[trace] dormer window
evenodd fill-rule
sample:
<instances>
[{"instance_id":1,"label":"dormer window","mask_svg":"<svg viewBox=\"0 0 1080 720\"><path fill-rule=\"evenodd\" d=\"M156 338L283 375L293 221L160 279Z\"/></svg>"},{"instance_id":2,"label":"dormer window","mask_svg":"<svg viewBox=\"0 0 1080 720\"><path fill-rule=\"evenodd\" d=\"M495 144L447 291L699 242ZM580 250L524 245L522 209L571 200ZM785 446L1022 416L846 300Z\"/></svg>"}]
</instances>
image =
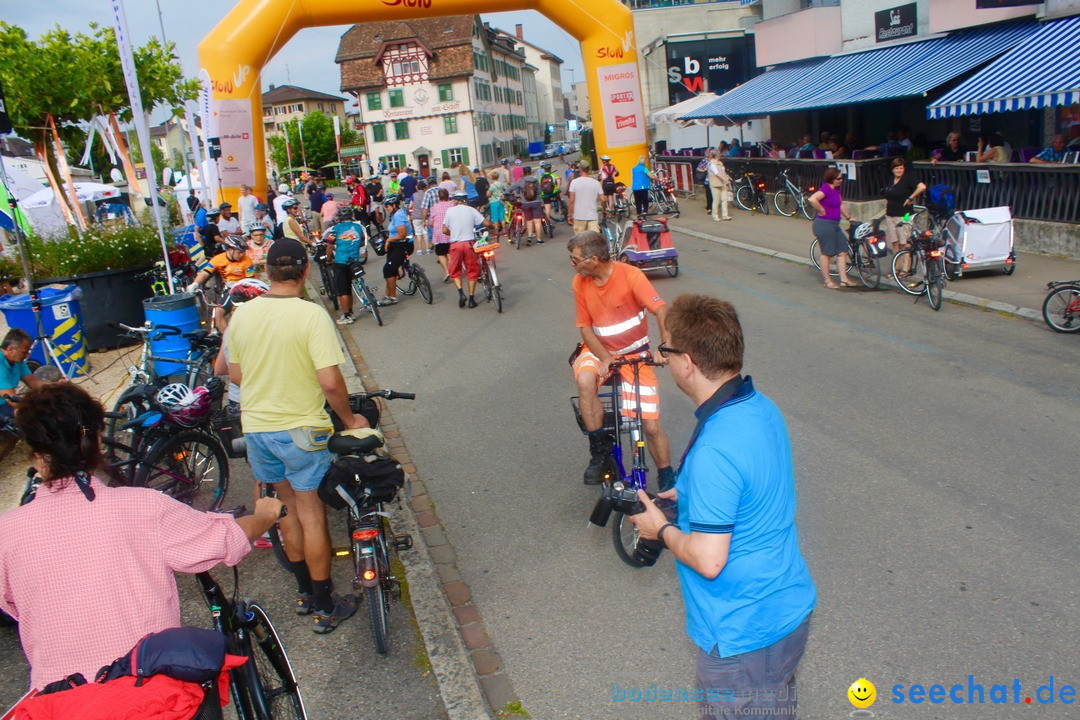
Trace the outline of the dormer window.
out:
<instances>
[{"instance_id":1,"label":"dormer window","mask_svg":"<svg viewBox=\"0 0 1080 720\"><path fill-rule=\"evenodd\" d=\"M389 44L383 49L380 58L387 86L405 85L415 83L426 82L428 78L428 56L418 43L412 42L405 43Z\"/></svg>"}]
</instances>

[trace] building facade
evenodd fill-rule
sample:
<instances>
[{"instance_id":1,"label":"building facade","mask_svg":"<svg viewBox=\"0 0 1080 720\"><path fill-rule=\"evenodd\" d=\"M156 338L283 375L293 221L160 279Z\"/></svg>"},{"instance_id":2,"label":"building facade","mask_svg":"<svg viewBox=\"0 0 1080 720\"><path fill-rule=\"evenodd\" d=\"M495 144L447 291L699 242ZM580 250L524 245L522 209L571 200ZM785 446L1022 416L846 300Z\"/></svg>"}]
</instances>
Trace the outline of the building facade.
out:
<instances>
[{"instance_id":1,"label":"building facade","mask_svg":"<svg viewBox=\"0 0 1080 720\"><path fill-rule=\"evenodd\" d=\"M536 91L539 119L542 126L551 128L551 142L566 141L566 116L561 75L562 59L550 52L525 40L523 26L517 23L513 35L501 30L497 31L500 36L508 41L518 43L523 50L526 62L536 68ZM530 138L535 141L545 139L542 133L539 137Z\"/></svg>"},{"instance_id":2,"label":"building facade","mask_svg":"<svg viewBox=\"0 0 1080 720\"><path fill-rule=\"evenodd\" d=\"M275 134L280 134L287 123L296 118L301 122L306 115L318 111L331 118L338 117L343 127L346 120L346 98L292 85L277 86L271 83L268 90L262 94L264 140L266 146L267 176L287 168L274 168L271 159L270 137ZM300 148L293 148L293 159L296 166L301 165Z\"/></svg>"},{"instance_id":3,"label":"building facade","mask_svg":"<svg viewBox=\"0 0 1080 720\"><path fill-rule=\"evenodd\" d=\"M476 15L356 24L342 36L336 60L341 69L341 90L358 98L359 112L356 122L372 162L384 161L389 168L414 166L424 178L463 163L470 167L495 165L500 157L513 155L527 148L524 55L506 42L497 42L493 32L482 24Z\"/></svg>"}]
</instances>

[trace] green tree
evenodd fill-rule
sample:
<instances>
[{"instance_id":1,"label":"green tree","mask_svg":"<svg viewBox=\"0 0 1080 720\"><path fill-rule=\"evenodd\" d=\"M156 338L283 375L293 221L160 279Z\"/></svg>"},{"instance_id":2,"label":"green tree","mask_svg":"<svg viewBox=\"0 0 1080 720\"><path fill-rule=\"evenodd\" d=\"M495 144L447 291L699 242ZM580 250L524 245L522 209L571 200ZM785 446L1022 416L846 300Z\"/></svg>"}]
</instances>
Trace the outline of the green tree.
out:
<instances>
[{"instance_id":1,"label":"green tree","mask_svg":"<svg viewBox=\"0 0 1080 720\"><path fill-rule=\"evenodd\" d=\"M283 126L283 131L270 136L269 141L271 148L271 161L281 170L302 165L304 155L307 160L307 166L313 169L318 169L337 161L335 140L332 119L319 110L304 116L302 125L303 129L303 155L301 151L300 134L300 123L298 118L293 118ZM342 145L349 145L358 142L357 133L345 123L342 123L341 133ZM291 144L293 163L289 164L285 137L286 133Z\"/></svg>"}]
</instances>

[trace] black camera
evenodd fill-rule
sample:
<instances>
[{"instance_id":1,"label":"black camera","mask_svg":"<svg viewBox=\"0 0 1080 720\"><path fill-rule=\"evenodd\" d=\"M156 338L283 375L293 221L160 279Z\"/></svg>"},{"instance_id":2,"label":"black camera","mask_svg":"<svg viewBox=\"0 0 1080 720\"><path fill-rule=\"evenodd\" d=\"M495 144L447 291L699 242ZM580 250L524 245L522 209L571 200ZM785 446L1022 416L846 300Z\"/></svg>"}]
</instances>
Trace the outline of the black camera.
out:
<instances>
[{"instance_id":1,"label":"black camera","mask_svg":"<svg viewBox=\"0 0 1080 720\"><path fill-rule=\"evenodd\" d=\"M590 516L590 522L600 527L605 527L613 510L617 510L627 515L634 515L644 511L645 507L638 497L637 490L626 485L621 481L615 481L609 485L605 485L599 498L596 503Z\"/></svg>"}]
</instances>

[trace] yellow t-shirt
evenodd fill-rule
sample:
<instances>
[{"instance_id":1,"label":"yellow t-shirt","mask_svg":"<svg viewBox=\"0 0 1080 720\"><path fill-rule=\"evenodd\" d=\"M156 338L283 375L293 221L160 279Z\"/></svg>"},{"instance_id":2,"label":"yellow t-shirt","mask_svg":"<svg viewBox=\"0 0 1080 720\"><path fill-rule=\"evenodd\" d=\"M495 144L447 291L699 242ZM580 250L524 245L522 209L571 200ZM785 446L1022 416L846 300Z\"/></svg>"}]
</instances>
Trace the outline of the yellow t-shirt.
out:
<instances>
[{"instance_id":1,"label":"yellow t-shirt","mask_svg":"<svg viewBox=\"0 0 1080 720\"><path fill-rule=\"evenodd\" d=\"M240 305L235 311L228 330L231 362L239 365L242 372L242 427L244 432L273 432L308 426L330 427L329 415L323 410L325 399L316 375L317 370L342 364L344 360L333 322L325 310L314 303L298 298L276 298L263 296Z\"/></svg>"}]
</instances>

